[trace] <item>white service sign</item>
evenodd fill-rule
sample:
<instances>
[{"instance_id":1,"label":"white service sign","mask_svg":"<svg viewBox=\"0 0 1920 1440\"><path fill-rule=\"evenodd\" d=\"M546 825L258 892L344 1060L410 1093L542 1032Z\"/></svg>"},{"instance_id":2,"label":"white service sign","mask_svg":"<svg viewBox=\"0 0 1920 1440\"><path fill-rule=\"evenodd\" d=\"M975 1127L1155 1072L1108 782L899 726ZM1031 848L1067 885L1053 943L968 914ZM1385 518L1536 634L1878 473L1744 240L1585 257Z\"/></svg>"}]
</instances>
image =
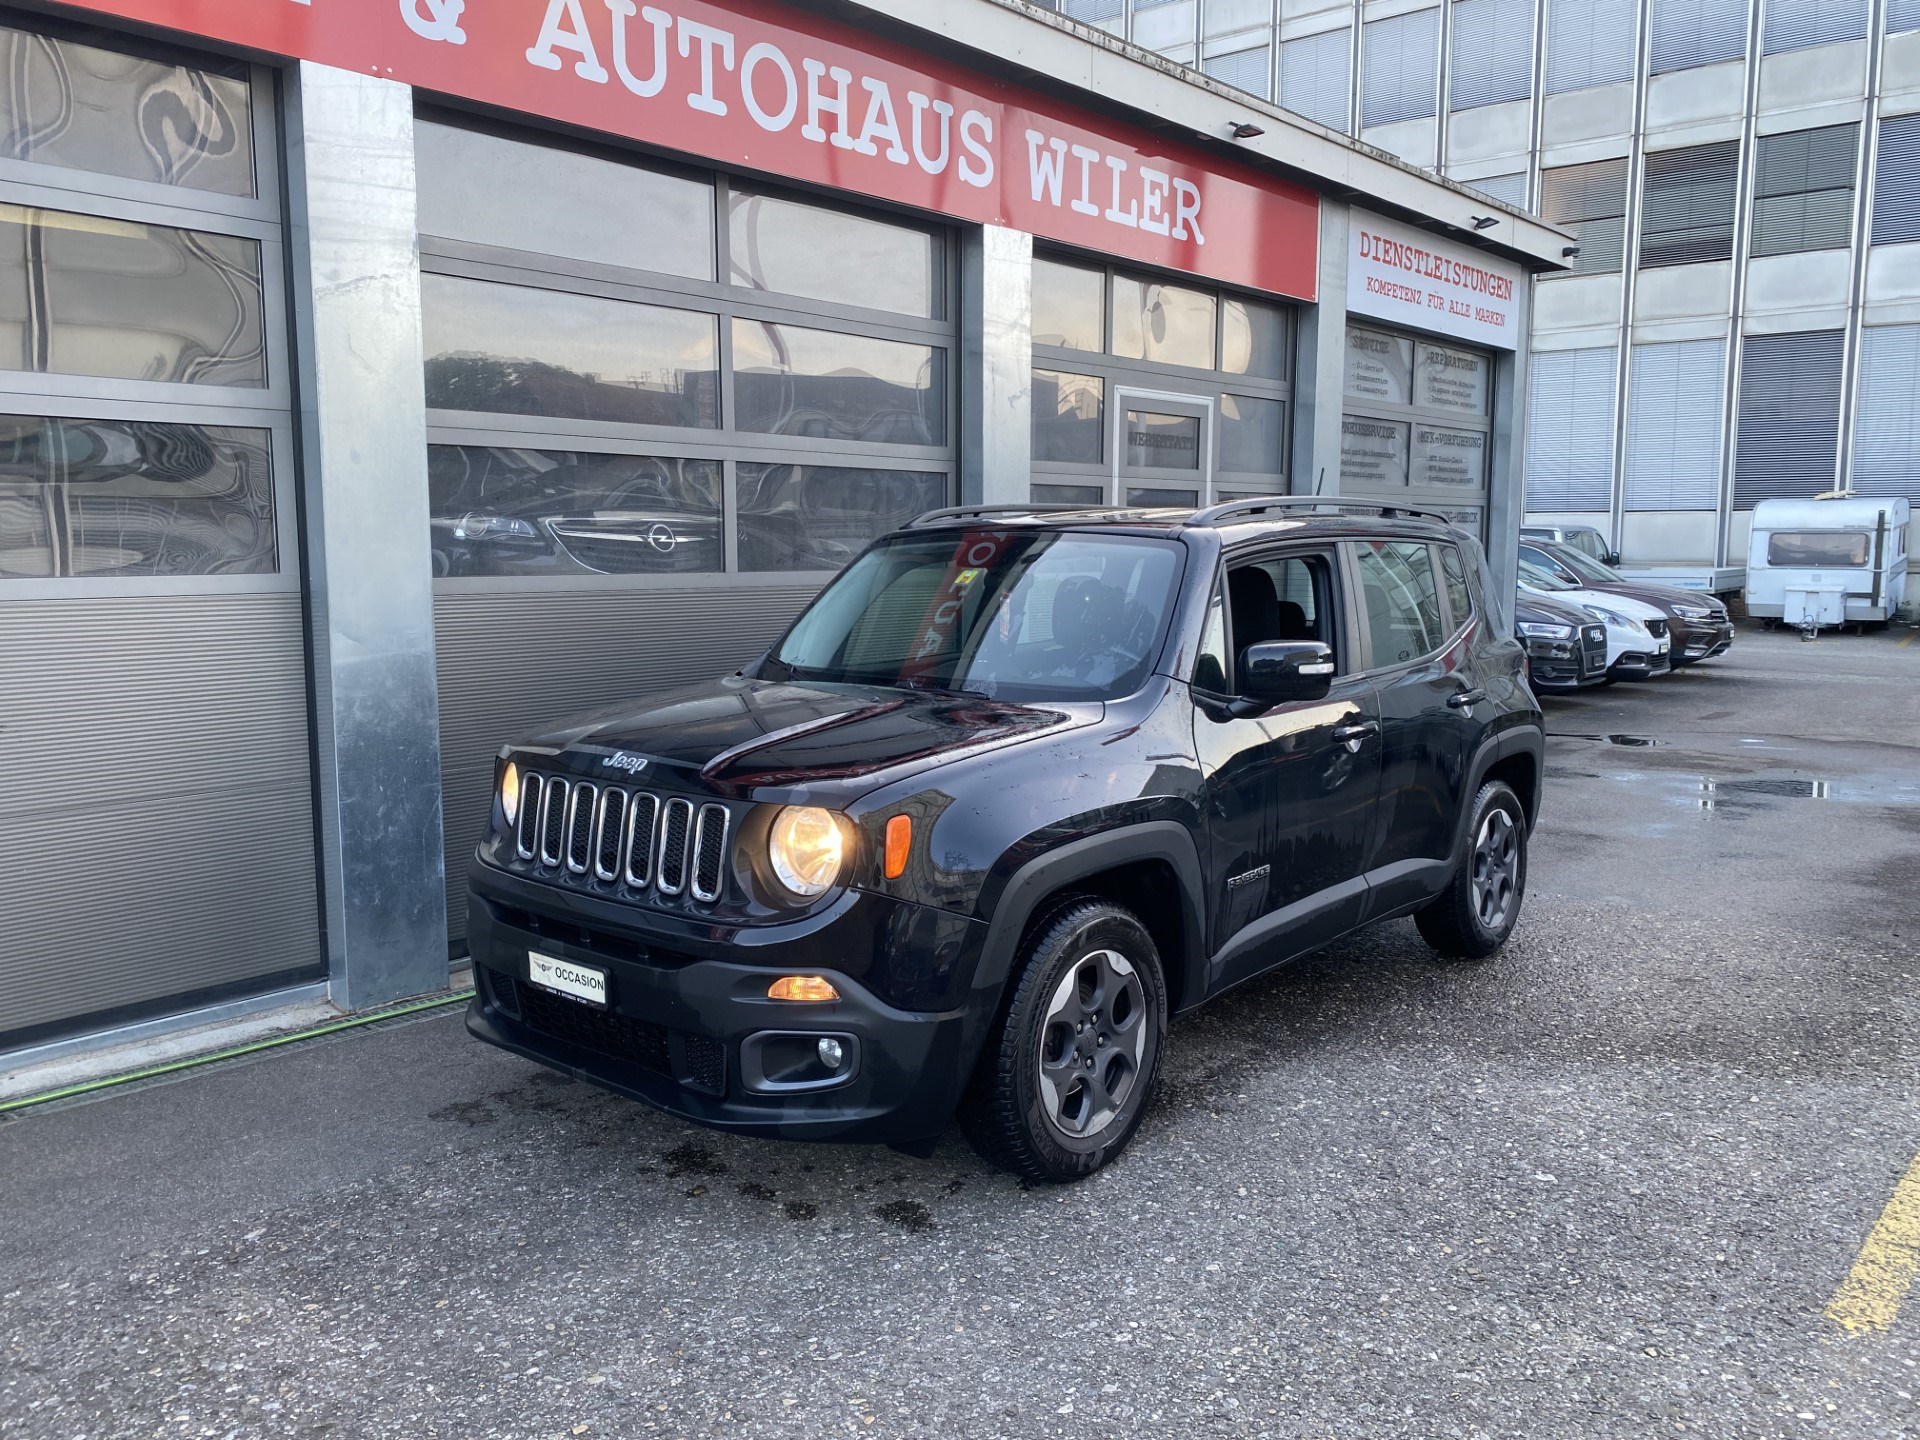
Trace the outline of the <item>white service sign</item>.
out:
<instances>
[{"instance_id":1,"label":"white service sign","mask_svg":"<svg viewBox=\"0 0 1920 1440\"><path fill-rule=\"evenodd\" d=\"M1347 303L1349 312L1403 324L1506 350L1516 349L1519 342L1519 293L1525 277L1518 266L1479 251L1357 209L1351 213Z\"/></svg>"}]
</instances>

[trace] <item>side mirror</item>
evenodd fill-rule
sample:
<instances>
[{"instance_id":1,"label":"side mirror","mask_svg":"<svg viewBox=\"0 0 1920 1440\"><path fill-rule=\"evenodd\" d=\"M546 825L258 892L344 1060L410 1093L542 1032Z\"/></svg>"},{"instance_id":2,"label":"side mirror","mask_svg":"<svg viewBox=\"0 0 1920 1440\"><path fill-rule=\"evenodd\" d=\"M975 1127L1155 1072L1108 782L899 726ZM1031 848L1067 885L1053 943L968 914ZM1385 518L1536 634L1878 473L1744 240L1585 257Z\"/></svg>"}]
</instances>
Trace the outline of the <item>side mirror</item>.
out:
<instances>
[{"instance_id":1,"label":"side mirror","mask_svg":"<svg viewBox=\"0 0 1920 1440\"><path fill-rule=\"evenodd\" d=\"M1622 562L1619 552L1609 550L1604 558L1604 563L1611 567L1619 567Z\"/></svg>"},{"instance_id":2,"label":"side mirror","mask_svg":"<svg viewBox=\"0 0 1920 1440\"><path fill-rule=\"evenodd\" d=\"M1321 642L1268 642L1247 646L1241 657L1241 688L1245 698L1265 705L1317 700L1327 696L1335 675L1335 663L1332 649Z\"/></svg>"}]
</instances>

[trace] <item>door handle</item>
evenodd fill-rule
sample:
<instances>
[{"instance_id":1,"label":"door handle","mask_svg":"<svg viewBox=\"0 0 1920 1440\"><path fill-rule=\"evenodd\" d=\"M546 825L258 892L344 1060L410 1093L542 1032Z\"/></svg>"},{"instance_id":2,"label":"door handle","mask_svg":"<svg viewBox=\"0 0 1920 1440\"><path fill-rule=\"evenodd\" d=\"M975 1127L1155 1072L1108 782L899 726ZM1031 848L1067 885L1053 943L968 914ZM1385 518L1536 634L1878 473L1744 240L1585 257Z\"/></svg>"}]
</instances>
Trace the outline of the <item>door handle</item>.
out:
<instances>
[{"instance_id":1,"label":"door handle","mask_svg":"<svg viewBox=\"0 0 1920 1440\"><path fill-rule=\"evenodd\" d=\"M1366 739L1379 733L1380 729L1378 722L1371 720L1364 720L1336 727L1331 733L1334 740L1346 745L1350 752L1357 753Z\"/></svg>"},{"instance_id":2,"label":"door handle","mask_svg":"<svg viewBox=\"0 0 1920 1440\"><path fill-rule=\"evenodd\" d=\"M1468 709L1487 698L1487 692L1483 689L1476 688L1463 691L1450 697L1447 702L1449 708L1462 709Z\"/></svg>"}]
</instances>

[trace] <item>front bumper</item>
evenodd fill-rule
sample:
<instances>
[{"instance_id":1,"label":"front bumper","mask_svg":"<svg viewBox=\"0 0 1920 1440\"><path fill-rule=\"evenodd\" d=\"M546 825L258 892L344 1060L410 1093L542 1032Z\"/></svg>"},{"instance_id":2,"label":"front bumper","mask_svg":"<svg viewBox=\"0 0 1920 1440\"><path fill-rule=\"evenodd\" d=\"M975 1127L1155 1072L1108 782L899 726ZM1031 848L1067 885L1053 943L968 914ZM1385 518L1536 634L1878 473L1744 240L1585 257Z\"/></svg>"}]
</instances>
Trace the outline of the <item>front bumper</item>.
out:
<instances>
[{"instance_id":1,"label":"front bumper","mask_svg":"<svg viewBox=\"0 0 1920 1440\"><path fill-rule=\"evenodd\" d=\"M1614 660L1608 671L1609 677L1618 680L1645 680L1668 672L1671 668L1670 652L1653 652L1629 651Z\"/></svg>"},{"instance_id":2,"label":"front bumper","mask_svg":"<svg viewBox=\"0 0 1920 1440\"><path fill-rule=\"evenodd\" d=\"M1729 649L1736 630L1731 621L1689 621L1677 619L1670 623L1669 631L1672 645L1672 663L1677 666L1693 664L1719 655Z\"/></svg>"},{"instance_id":3,"label":"front bumper","mask_svg":"<svg viewBox=\"0 0 1920 1440\"><path fill-rule=\"evenodd\" d=\"M857 913L921 909L896 900L856 892L822 915L756 932L751 950L725 930L699 942L676 934L671 950L647 944L646 912L635 909L620 934L583 926L559 908L543 914L516 883L508 902L488 896L477 873L467 926L477 985L466 1026L478 1038L700 1125L768 1137L915 1144L939 1135L953 1114L998 996L974 995L959 1008L937 1011L904 1010L888 1003L848 971L820 961L837 943L917 932L902 916ZM802 1091L767 1090L766 1034L840 1039L848 1055L844 1078ZM528 979L530 951L592 967L607 974L607 1005L597 1007L538 987ZM824 974L841 994L838 1001L808 1004L767 999L769 984L785 973ZM968 944L968 974L976 963L984 925L958 919Z\"/></svg>"}]
</instances>

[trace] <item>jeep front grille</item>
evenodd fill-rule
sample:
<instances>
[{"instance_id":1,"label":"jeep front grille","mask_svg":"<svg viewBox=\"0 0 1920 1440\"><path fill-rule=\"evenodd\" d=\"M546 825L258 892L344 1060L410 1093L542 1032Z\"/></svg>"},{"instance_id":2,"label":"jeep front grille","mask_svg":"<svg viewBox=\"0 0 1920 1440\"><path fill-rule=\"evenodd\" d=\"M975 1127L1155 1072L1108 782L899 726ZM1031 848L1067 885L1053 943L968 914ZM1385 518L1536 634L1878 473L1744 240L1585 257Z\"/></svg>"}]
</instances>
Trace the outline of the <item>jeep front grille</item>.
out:
<instances>
[{"instance_id":1,"label":"jeep front grille","mask_svg":"<svg viewBox=\"0 0 1920 1440\"><path fill-rule=\"evenodd\" d=\"M513 839L517 858L560 873L673 897L685 893L704 904L717 900L723 890L730 825L730 811L719 803L696 804L685 797L662 798L654 793L526 772L522 781L518 820Z\"/></svg>"}]
</instances>

